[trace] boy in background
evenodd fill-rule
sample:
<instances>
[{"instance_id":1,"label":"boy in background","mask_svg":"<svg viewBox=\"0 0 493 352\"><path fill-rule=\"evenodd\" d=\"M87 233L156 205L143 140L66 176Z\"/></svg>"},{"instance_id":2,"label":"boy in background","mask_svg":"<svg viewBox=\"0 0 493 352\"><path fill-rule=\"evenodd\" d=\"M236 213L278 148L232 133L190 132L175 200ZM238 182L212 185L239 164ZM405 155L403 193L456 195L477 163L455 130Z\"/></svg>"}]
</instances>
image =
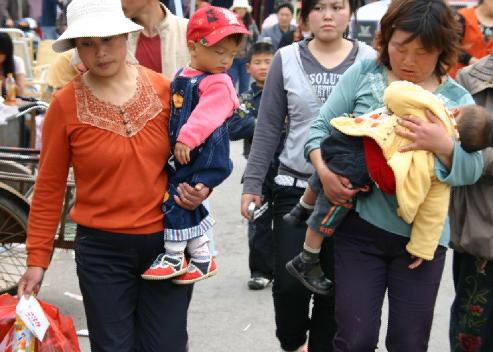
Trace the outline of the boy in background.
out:
<instances>
[{"instance_id":1,"label":"boy in background","mask_svg":"<svg viewBox=\"0 0 493 352\"><path fill-rule=\"evenodd\" d=\"M266 42L257 42L252 47L247 55L247 71L254 81L251 85L251 89L240 95L240 106L227 123L231 141L244 139L244 148L243 155L248 158L253 138L257 115L263 88L275 50L271 44ZM272 211L268 208L257 220L249 221L248 227L249 249L249 265L251 276L248 282L248 287L252 290L261 290L268 286L272 279L273 264L272 257ZM264 203L268 203L270 208L273 198L273 185L279 164L278 157L284 140L281 140L279 149L275 155L263 184L262 194Z\"/></svg>"}]
</instances>

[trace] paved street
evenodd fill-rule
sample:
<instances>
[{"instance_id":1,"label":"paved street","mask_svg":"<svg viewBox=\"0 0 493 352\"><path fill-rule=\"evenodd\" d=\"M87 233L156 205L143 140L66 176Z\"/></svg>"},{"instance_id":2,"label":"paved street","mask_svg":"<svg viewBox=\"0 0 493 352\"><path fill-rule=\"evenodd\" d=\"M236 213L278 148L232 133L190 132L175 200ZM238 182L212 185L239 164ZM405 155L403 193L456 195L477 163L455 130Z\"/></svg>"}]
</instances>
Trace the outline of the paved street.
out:
<instances>
[{"instance_id":1,"label":"paved street","mask_svg":"<svg viewBox=\"0 0 493 352\"><path fill-rule=\"evenodd\" d=\"M241 155L242 147L240 142L233 142L232 147L232 157L235 166L233 174L226 182L213 192L211 199L211 206L217 221L215 229L216 246L219 252L217 259L219 271L215 277L195 285L194 295L190 309L189 320L190 352L263 352L280 351L275 335L275 328L271 292L270 288L260 292L248 291L246 284L248 278L246 225L239 213L239 200L241 189L239 181L246 162ZM63 314L72 315L77 329L86 329L85 320L75 273L73 253L65 251L57 251L46 277L40 298L59 307ZM434 352L448 352L448 329L449 309L453 295L451 276L450 260L448 260L437 303L429 351ZM87 337L80 337L81 348L83 352L90 351ZM385 351L383 335L381 333L379 351ZM382 329L386 328L386 309L383 313Z\"/></svg>"}]
</instances>

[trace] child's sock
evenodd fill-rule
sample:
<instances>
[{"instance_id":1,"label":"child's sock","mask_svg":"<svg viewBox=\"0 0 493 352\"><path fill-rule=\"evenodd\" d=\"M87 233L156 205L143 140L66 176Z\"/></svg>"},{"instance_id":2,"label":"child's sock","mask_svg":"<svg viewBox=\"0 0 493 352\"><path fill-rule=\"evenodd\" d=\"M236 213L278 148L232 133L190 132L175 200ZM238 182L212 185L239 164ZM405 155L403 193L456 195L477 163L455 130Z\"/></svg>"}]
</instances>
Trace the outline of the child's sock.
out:
<instances>
[{"instance_id":1,"label":"child's sock","mask_svg":"<svg viewBox=\"0 0 493 352\"><path fill-rule=\"evenodd\" d=\"M211 259L211 255L207 244L209 240L208 240L207 236L201 236L188 241L187 249L190 255L194 261L199 262L209 262Z\"/></svg>"},{"instance_id":2,"label":"child's sock","mask_svg":"<svg viewBox=\"0 0 493 352\"><path fill-rule=\"evenodd\" d=\"M316 249L310 247L305 243L304 242L303 249L303 250L301 254L303 261L307 262L308 263L315 263L319 261L320 248Z\"/></svg>"},{"instance_id":3,"label":"child's sock","mask_svg":"<svg viewBox=\"0 0 493 352\"><path fill-rule=\"evenodd\" d=\"M184 252L186 247L187 247L187 241L165 241L164 248L165 246L165 254L169 256L177 258L182 257L184 256Z\"/></svg>"},{"instance_id":4,"label":"child's sock","mask_svg":"<svg viewBox=\"0 0 493 352\"><path fill-rule=\"evenodd\" d=\"M304 201L303 197L301 197L299 201L299 204L304 208L308 210L312 210L314 209L314 205L309 204Z\"/></svg>"}]
</instances>

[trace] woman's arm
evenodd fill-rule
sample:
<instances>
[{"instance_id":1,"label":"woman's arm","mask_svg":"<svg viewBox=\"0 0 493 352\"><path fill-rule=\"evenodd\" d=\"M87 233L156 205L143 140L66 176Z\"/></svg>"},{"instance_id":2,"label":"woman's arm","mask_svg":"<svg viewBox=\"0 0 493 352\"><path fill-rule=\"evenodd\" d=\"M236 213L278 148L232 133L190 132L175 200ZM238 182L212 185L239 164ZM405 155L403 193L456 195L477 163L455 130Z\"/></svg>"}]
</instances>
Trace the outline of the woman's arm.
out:
<instances>
[{"instance_id":1,"label":"woman's arm","mask_svg":"<svg viewBox=\"0 0 493 352\"><path fill-rule=\"evenodd\" d=\"M10 20L10 15L8 11L8 0L0 0L0 19L2 22L6 22L9 18ZM1 26L5 25L3 24L7 25L6 23L0 23Z\"/></svg>"},{"instance_id":2,"label":"woman's arm","mask_svg":"<svg viewBox=\"0 0 493 352\"><path fill-rule=\"evenodd\" d=\"M318 174L324 189L325 196L334 204L339 205L344 204L356 194L356 191L350 189L351 186L349 180L332 172L326 165L321 156L320 145L322 139L329 135L331 130L330 121L333 118L353 111L358 90L358 84L361 72L361 64L355 64L345 72L335 87L333 91L321 109L319 115L312 124L308 138L305 144L305 155L311 162Z\"/></svg>"},{"instance_id":3,"label":"woman's arm","mask_svg":"<svg viewBox=\"0 0 493 352\"><path fill-rule=\"evenodd\" d=\"M17 94L18 95L22 96L24 93L24 89L25 85L24 82L25 74L22 74L20 73L15 75L16 86L16 90Z\"/></svg>"},{"instance_id":4,"label":"woman's arm","mask_svg":"<svg viewBox=\"0 0 493 352\"><path fill-rule=\"evenodd\" d=\"M54 238L58 224L64 196L70 157L69 144L65 129L64 114L57 99L53 99L45 118L42 141L43 150L41 155L39 173L36 180L36 185L29 216L26 246L28 255L27 262L28 267L18 284L18 295L28 296L38 292L45 271L49 264Z\"/></svg>"},{"instance_id":5,"label":"woman's arm","mask_svg":"<svg viewBox=\"0 0 493 352\"><path fill-rule=\"evenodd\" d=\"M336 174L330 170L322 159L320 149L315 149L310 154L310 160L318 174L323 187L325 196L335 205L342 205L348 202L359 191L355 190L351 190L352 186L348 178Z\"/></svg>"},{"instance_id":6,"label":"woman's arm","mask_svg":"<svg viewBox=\"0 0 493 352\"><path fill-rule=\"evenodd\" d=\"M23 95L24 89L24 79L26 71L25 70L25 65L23 60L19 57L14 55L13 57L15 69L15 73L14 76L16 83L16 89L17 95Z\"/></svg>"},{"instance_id":7,"label":"woman's arm","mask_svg":"<svg viewBox=\"0 0 493 352\"><path fill-rule=\"evenodd\" d=\"M241 213L245 218L250 219L247 209L250 202L255 202L259 208L261 202L262 186L264 179L278 146L284 127L287 111L287 100L282 71L282 59L278 50L273 60L263 90L254 134L252 144L244 177L243 194L241 200Z\"/></svg>"},{"instance_id":8,"label":"woman's arm","mask_svg":"<svg viewBox=\"0 0 493 352\"><path fill-rule=\"evenodd\" d=\"M284 86L282 71L282 60L279 51L274 57L262 94L251 150L249 156L244 178L243 193L262 195L262 185L267 172L279 143L284 126L285 120L287 113L287 101L286 92Z\"/></svg>"},{"instance_id":9,"label":"woman's arm","mask_svg":"<svg viewBox=\"0 0 493 352\"><path fill-rule=\"evenodd\" d=\"M66 131L66 124L67 118L64 113L61 102L56 97L51 103L46 115L43 125L42 142L43 148L40 156L39 169L29 215L26 246L28 255L26 265L47 268L50 260L54 238L59 221L64 196L70 160L69 138Z\"/></svg>"},{"instance_id":10,"label":"woman's arm","mask_svg":"<svg viewBox=\"0 0 493 352\"><path fill-rule=\"evenodd\" d=\"M427 110L427 116L431 122L424 122L412 116L403 118L398 122L401 126L406 127L409 131L396 130L397 134L412 141L409 145L401 148L399 152L404 152L412 150L426 150L432 152L435 156L437 160L435 163L435 174L439 180L452 186L460 186L474 184L478 180L482 173L483 167L483 158L479 152L467 153L461 148L459 143L453 141L437 117Z\"/></svg>"}]
</instances>

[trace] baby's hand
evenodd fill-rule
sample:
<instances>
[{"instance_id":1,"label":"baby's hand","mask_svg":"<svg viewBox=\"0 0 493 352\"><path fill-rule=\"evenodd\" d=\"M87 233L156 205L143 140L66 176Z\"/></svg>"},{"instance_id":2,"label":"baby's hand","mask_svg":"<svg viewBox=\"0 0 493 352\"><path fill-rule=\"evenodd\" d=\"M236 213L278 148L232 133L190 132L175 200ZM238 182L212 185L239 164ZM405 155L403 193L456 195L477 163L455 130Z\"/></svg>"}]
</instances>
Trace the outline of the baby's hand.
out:
<instances>
[{"instance_id":1,"label":"baby's hand","mask_svg":"<svg viewBox=\"0 0 493 352\"><path fill-rule=\"evenodd\" d=\"M407 267L412 270L415 269L421 265L423 261L423 259L412 255L411 257L413 260L413 262Z\"/></svg>"},{"instance_id":2,"label":"baby's hand","mask_svg":"<svg viewBox=\"0 0 493 352\"><path fill-rule=\"evenodd\" d=\"M186 145L182 143L178 142L175 144L174 155L176 159L180 164L184 165L189 163L190 161L190 148Z\"/></svg>"}]
</instances>

